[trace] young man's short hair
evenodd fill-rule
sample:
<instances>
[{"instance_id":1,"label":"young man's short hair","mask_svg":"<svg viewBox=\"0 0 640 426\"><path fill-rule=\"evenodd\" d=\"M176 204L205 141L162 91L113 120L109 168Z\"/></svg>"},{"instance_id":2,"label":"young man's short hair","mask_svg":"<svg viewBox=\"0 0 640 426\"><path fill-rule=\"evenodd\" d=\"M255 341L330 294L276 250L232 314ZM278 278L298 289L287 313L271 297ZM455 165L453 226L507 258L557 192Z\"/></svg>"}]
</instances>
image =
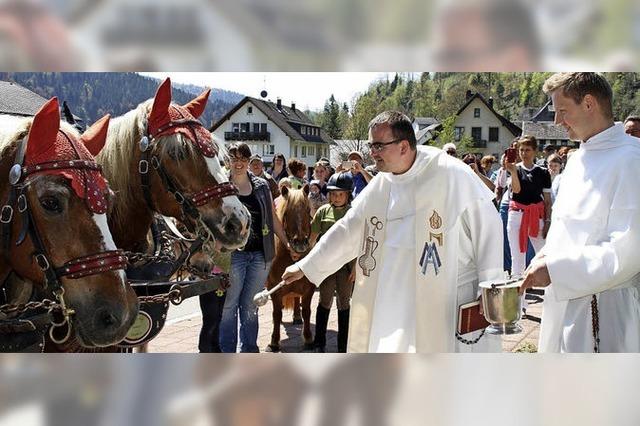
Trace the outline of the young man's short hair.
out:
<instances>
[{"instance_id":1,"label":"young man's short hair","mask_svg":"<svg viewBox=\"0 0 640 426\"><path fill-rule=\"evenodd\" d=\"M543 85L543 91L549 95L559 89L562 89L562 94L567 97L571 98L576 104L580 104L587 94L592 95L598 102L604 114L609 118L613 119L612 103L613 93L610 85L604 76L597 73L589 72L573 72L569 73L557 73L548 78Z\"/></svg>"}]
</instances>

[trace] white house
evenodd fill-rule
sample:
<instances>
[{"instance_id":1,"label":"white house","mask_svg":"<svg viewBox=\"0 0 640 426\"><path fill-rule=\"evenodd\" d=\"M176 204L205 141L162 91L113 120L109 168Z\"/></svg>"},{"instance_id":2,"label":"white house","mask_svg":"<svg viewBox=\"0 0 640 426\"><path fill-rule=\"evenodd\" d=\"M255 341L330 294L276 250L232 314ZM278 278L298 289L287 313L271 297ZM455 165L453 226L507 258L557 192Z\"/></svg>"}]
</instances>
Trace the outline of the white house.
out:
<instances>
[{"instance_id":1,"label":"white house","mask_svg":"<svg viewBox=\"0 0 640 426\"><path fill-rule=\"evenodd\" d=\"M494 155L497 159L507 149L514 138L522 135L522 129L500 114L493 107L493 98L486 99L478 93L473 94L467 90L466 103L458 110L455 122L455 140L460 141L464 135L469 135L473 141L468 151L475 154L484 155Z\"/></svg>"},{"instance_id":2,"label":"white house","mask_svg":"<svg viewBox=\"0 0 640 426\"><path fill-rule=\"evenodd\" d=\"M272 163L274 154L281 153L288 159L294 157L304 162L309 168L313 167L316 161L322 157L329 158L330 150L330 145L333 141L323 129L318 126L293 104L289 107L282 105L280 99L275 103L251 97L246 97L211 127L211 131L218 140L224 141L227 145L236 141L241 141L246 143L250 146L252 153L261 155L265 164Z\"/></svg>"}]
</instances>

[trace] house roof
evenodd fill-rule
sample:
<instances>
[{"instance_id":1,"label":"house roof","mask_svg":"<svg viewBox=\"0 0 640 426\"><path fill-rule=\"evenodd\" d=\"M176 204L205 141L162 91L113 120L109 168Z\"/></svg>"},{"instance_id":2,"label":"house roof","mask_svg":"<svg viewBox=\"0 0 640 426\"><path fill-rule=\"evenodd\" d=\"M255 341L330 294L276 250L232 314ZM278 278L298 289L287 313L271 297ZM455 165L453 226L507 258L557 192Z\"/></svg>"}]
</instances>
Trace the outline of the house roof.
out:
<instances>
[{"instance_id":1,"label":"house roof","mask_svg":"<svg viewBox=\"0 0 640 426\"><path fill-rule=\"evenodd\" d=\"M550 123L544 123L529 121L523 123L523 135L531 135L540 140L549 140L553 139L558 140L569 140L568 132L561 126Z\"/></svg>"},{"instance_id":2,"label":"house roof","mask_svg":"<svg viewBox=\"0 0 640 426\"><path fill-rule=\"evenodd\" d=\"M539 122L549 122L553 123L555 119L555 113L550 108L552 104L550 99L531 119L526 121Z\"/></svg>"},{"instance_id":3,"label":"house roof","mask_svg":"<svg viewBox=\"0 0 640 426\"><path fill-rule=\"evenodd\" d=\"M500 114L487 102L483 96L478 93L476 93L468 99L465 103L458 111L455 115L458 115L468 107L471 102L476 99L480 99L487 107L500 121L514 136L520 136L522 133L522 129Z\"/></svg>"},{"instance_id":4,"label":"house roof","mask_svg":"<svg viewBox=\"0 0 640 426\"><path fill-rule=\"evenodd\" d=\"M330 144L334 141L322 128L317 125L305 114L301 110L288 107L282 104L280 111L275 103L247 96L244 98L233 108L212 126L211 131L213 131L219 127L244 105L248 102L250 102L266 115L271 121L287 134L291 139L298 140L304 140L309 142L324 143ZM300 125L315 127L320 129L320 136L302 135L300 132Z\"/></svg>"},{"instance_id":5,"label":"house roof","mask_svg":"<svg viewBox=\"0 0 640 426\"><path fill-rule=\"evenodd\" d=\"M32 91L12 82L4 81L0 81L0 114L6 114L24 116L34 116L47 100L43 97Z\"/></svg>"},{"instance_id":6,"label":"house roof","mask_svg":"<svg viewBox=\"0 0 640 426\"><path fill-rule=\"evenodd\" d=\"M413 123L424 127L439 123L437 119L433 117L415 117L413 121Z\"/></svg>"},{"instance_id":7,"label":"house roof","mask_svg":"<svg viewBox=\"0 0 640 426\"><path fill-rule=\"evenodd\" d=\"M442 124L436 122L416 132L416 140L420 143L424 144L433 139L437 136L437 132L442 129ZM426 139L421 142L424 137Z\"/></svg>"}]
</instances>

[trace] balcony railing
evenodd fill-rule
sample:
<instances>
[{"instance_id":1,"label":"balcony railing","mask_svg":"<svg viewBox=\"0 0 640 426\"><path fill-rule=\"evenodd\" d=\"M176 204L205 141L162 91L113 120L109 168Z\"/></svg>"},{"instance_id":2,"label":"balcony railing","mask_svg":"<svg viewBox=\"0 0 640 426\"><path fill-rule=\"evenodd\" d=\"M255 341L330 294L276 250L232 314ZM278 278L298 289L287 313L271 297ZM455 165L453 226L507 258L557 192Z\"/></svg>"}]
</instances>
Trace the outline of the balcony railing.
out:
<instances>
[{"instance_id":1,"label":"balcony railing","mask_svg":"<svg viewBox=\"0 0 640 426\"><path fill-rule=\"evenodd\" d=\"M471 147L474 148L486 148L487 146L487 140L481 139L476 139L471 142Z\"/></svg>"},{"instance_id":2,"label":"balcony railing","mask_svg":"<svg viewBox=\"0 0 640 426\"><path fill-rule=\"evenodd\" d=\"M267 132L225 132L224 137L226 141L270 141L270 132L266 131Z\"/></svg>"}]
</instances>

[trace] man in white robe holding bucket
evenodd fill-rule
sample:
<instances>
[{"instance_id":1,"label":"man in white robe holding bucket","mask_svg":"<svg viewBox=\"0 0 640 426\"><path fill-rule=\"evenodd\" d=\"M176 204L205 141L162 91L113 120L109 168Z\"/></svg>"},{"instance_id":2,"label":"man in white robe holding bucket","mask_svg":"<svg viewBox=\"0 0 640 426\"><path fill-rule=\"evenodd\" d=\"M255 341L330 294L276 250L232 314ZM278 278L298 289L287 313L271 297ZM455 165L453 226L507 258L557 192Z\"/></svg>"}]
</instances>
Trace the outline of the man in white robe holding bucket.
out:
<instances>
[{"instance_id":1,"label":"man in white robe holding bucket","mask_svg":"<svg viewBox=\"0 0 640 426\"><path fill-rule=\"evenodd\" d=\"M417 145L410 119L399 112L384 112L372 120L369 127L369 146L379 173L360 194L345 217L336 223L306 257L288 268L282 276L287 283L306 276L317 285L347 262L357 257L356 278L350 318L348 352L409 352L500 351L500 337L486 335L479 339L482 330L461 335L457 333L458 307L478 299L478 281L502 279L502 227L499 215L492 203L493 195L467 165L436 148Z\"/></svg>"},{"instance_id":2,"label":"man in white robe holding bucket","mask_svg":"<svg viewBox=\"0 0 640 426\"><path fill-rule=\"evenodd\" d=\"M568 130L570 139L582 141L580 147L571 157L566 166L552 215L551 225L545 246L526 271L521 291L529 287L546 287L539 345L540 352L640 352L640 262L637 257L640 244L640 146L635 138L626 134L621 123L614 123L612 111L612 90L605 78L597 73L560 73L552 76L545 82L544 91L550 94L556 111L555 122L564 126Z\"/></svg>"}]
</instances>

